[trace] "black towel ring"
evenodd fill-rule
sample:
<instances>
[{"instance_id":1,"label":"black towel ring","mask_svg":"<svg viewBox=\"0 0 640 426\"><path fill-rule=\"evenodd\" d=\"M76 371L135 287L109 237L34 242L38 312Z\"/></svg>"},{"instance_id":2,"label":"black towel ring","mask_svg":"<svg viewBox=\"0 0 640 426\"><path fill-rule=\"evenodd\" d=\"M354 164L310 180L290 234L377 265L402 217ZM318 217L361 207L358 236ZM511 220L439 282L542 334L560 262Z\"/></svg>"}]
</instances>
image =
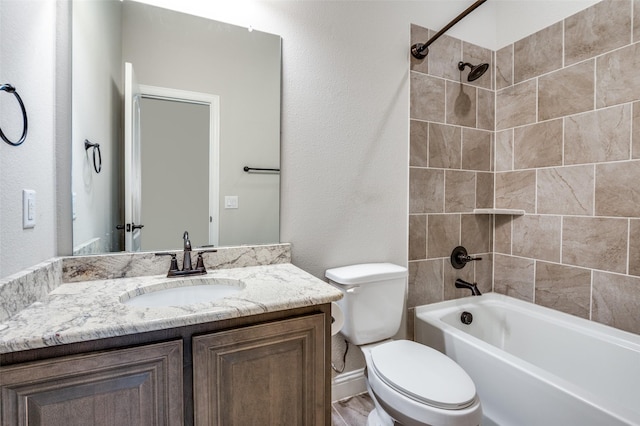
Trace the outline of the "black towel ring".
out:
<instances>
[{"instance_id":1,"label":"black towel ring","mask_svg":"<svg viewBox=\"0 0 640 426\"><path fill-rule=\"evenodd\" d=\"M22 144L25 140L27 135L28 125L27 115L25 107L21 98L18 93L15 89L15 87L7 83L0 85L0 90L5 91L14 95L18 101L22 112L23 120L23 131L19 141L15 142L8 139L0 127L0 137L8 144L14 146L18 146Z\"/></svg>"},{"instance_id":2,"label":"black towel ring","mask_svg":"<svg viewBox=\"0 0 640 426\"><path fill-rule=\"evenodd\" d=\"M84 143L85 147L85 151L89 149L89 148L93 148L93 166L96 173L100 173L102 165L100 146L98 143L92 143L85 139ZM96 151L97 153L98 158L96 160Z\"/></svg>"}]
</instances>

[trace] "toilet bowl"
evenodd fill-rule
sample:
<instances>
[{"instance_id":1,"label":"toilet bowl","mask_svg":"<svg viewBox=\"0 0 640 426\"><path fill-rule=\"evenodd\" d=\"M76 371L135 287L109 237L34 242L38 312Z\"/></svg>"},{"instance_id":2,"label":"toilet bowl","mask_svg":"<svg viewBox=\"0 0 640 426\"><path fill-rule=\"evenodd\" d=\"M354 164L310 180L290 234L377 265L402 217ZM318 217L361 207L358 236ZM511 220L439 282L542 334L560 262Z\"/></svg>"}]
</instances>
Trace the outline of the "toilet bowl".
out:
<instances>
[{"instance_id":1,"label":"toilet bowl","mask_svg":"<svg viewBox=\"0 0 640 426\"><path fill-rule=\"evenodd\" d=\"M393 426L393 419L405 426L431 425L436 426L476 426L481 423L482 411L474 383L465 371L451 359L436 350L412 341L404 340L397 340L361 347L366 361L366 376L368 390L377 405L377 413L369 416L367 426ZM380 407L387 416L379 414Z\"/></svg>"},{"instance_id":2,"label":"toilet bowl","mask_svg":"<svg viewBox=\"0 0 640 426\"><path fill-rule=\"evenodd\" d=\"M479 426L482 416L482 409L473 381L462 368L444 354L430 347L408 340L388 340L398 332L404 306L407 270L403 267L387 263L374 263L347 266L327 270L325 275L330 283L342 291L344 297L337 302L344 314L344 324L341 332L349 342L360 347L365 355L367 388L376 408L368 416L367 426L393 426L395 421L405 426Z\"/></svg>"}]
</instances>

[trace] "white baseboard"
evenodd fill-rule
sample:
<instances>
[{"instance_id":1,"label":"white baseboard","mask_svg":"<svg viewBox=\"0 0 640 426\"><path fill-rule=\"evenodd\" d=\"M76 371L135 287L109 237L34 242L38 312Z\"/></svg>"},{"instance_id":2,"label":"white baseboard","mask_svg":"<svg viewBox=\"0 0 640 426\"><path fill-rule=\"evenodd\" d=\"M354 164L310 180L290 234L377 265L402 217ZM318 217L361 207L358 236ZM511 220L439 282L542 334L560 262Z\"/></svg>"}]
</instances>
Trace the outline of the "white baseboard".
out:
<instances>
[{"instance_id":1,"label":"white baseboard","mask_svg":"<svg viewBox=\"0 0 640 426\"><path fill-rule=\"evenodd\" d=\"M332 381L332 402L340 400L357 395L362 393L367 392L366 381L364 374L364 367L356 370L345 372L334 377Z\"/></svg>"}]
</instances>

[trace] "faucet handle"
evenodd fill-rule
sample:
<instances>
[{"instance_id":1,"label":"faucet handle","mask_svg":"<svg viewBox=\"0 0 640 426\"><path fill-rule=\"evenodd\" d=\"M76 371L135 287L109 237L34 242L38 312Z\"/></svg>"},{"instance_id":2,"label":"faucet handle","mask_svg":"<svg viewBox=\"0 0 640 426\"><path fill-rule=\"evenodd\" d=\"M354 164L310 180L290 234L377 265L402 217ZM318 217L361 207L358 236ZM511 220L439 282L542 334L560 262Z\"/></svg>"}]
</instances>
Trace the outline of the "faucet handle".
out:
<instances>
[{"instance_id":1,"label":"faucet handle","mask_svg":"<svg viewBox=\"0 0 640 426\"><path fill-rule=\"evenodd\" d=\"M154 254L157 256L171 256L171 258L169 272L175 271L179 270L177 261L177 257L176 253L164 252L159 252Z\"/></svg>"}]
</instances>

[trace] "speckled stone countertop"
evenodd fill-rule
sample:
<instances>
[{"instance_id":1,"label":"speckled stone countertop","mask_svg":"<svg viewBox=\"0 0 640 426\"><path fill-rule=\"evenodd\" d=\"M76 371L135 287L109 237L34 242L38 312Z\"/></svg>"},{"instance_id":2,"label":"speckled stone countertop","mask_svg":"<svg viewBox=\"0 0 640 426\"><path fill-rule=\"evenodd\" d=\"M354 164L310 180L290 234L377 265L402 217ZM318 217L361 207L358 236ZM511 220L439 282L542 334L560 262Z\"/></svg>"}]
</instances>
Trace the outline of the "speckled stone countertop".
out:
<instances>
[{"instance_id":1,"label":"speckled stone countertop","mask_svg":"<svg viewBox=\"0 0 640 426\"><path fill-rule=\"evenodd\" d=\"M341 298L341 291L287 262L263 265L209 270L208 275L185 277L190 280L221 278L237 281L243 289L232 295L212 302L172 307L134 307L122 303L129 295L144 293L147 287L173 287L178 283L190 285L179 278L168 278L164 275L160 275L99 279L87 281L61 283L39 300L22 309L0 323L0 353L5 353L171 328L333 302Z\"/></svg>"}]
</instances>

